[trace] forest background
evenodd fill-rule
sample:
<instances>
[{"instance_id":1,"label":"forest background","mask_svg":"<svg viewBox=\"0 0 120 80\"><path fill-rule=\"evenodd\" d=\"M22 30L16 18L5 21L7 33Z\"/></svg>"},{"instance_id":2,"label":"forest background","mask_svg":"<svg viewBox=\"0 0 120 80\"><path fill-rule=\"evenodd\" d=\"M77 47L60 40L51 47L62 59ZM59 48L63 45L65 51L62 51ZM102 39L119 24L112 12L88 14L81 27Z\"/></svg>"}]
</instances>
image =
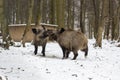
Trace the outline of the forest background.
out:
<instances>
[{"instance_id":1,"label":"forest background","mask_svg":"<svg viewBox=\"0 0 120 80\"><path fill-rule=\"evenodd\" d=\"M8 25L11 24L27 24L27 25L23 34L25 35L27 33L27 29L29 28L31 23L35 23L36 26L40 24L41 23L54 24L58 25L59 28L74 29L81 29L81 31L85 34L86 34L89 39L94 38L96 39L95 47L96 46L102 47L102 39L105 39L116 40L120 41L120 0L0 0L0 30L2 34L3 42L5 42L5 48L9 48L8 35L9 37L9 29Z\"/></svg>"}]
</instances>

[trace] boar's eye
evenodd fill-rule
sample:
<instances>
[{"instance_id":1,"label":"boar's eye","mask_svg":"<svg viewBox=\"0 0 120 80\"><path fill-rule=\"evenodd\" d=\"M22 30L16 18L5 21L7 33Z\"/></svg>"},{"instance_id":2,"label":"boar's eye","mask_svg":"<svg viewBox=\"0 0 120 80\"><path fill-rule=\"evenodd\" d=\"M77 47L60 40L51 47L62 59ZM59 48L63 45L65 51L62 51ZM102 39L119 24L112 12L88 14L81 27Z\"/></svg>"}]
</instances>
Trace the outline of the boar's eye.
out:
<instances>
[{"instance_id":1,"label":"boar's eye","mask_svg":"<svg viewBox=\"0 0 120 80\"><path fill-rule=\"evenodd\" d=\"M34 28L33 27L32 32L35 34L37 34L37 30Z\"/></svg>"},{"instance_id":2,"label":"boar's eye","mask_svg":"<svg viewBox=\"0 0 120 80\"><path fill-rule=\"evenodd\" d=\"M36 35L42 32L42 30L38 29L32 28L32 32Z\"/></svg>"}]
</instances>

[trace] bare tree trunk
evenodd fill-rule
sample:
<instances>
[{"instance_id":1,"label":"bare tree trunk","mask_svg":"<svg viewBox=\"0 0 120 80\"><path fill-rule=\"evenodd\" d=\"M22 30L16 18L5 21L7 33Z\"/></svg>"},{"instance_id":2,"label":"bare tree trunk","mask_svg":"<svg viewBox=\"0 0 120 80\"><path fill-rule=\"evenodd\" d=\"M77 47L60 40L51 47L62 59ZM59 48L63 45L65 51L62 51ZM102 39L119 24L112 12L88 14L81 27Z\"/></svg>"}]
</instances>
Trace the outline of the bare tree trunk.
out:
<instances>
[{"instance_id":1,"label":"bare tree trunk","mask_svg":"<svg viewBox=\"0 0 120 80\"><path fill-rule=\"evenodd\" d=\"M5 8L6 10L5 5L6 2L4 0L0 0L0 14L1 14L0 18L0 22L2 25L2 30L3 42L3 46L5 49L9 49L9 33L8 24L6 16L6 13L5 10L6 12Z\"/></svg>"},{"instance_id":2,"label":"bare tree trunk","mask_svg":"<svg viewBox=\"0 0 120 80\"><path fill-rule=\"evenodd\" d=\"M82 32L85 33L85 25L84 27L85 23L85 0L80 0L80 27Z\"/></svg>"},{"instance_id":3,"label":"bare tree trunk","mask_svg":"<svg viewBox=\"0 0 120 80\"><path fill-rule=\"evenodd\" d=\"M55 12L55 0L50 0L50 12L49 16L50 18L50 22L48 23L53 24L57 23L55 21L55 15L56 17Z\"/></svg>"},{"instance_id":4,"label":"bare tree trunk","mask_svg":"<svg viewBox=\"0 0 120 80\"><path fill-rule=\"evenodd\" d=\"M108 15L108 12L106 12L108 8L107 5L108 4L108 1L107 0L102 0L103 1L97 2L98 0L93 0L94 1L94 10L95 10L95 26L96 26L95 29L96 29L96 32L95 33L96 33L95 39L96 38L96 45L95 46L99 46L99 47L102 47L102 32L103 32L104 22L105 22L104 17ZM96 12L99 11L99 13ZM100 16L100 15L102 15ZM96 20L97 20L97 21ZM96 25L97 25L97 26ZM97 27L97 28L96 28Z\"/></svg>"},{"instance_id":5,"label":"bare tree trunk","mask_svg":"<svg viewBox=\"0 0 120 80\"><path fill-rule=\"evenodd\" d=\"M108 8L108 5L107 7L108 3L108 0L103 0L102 3L102 9L101 13L100 22L98 29L98 36L96 40L97 45L100 47L102 47L102 34L105 21L105 17L108 16L108 10L107 12Z\"/></svg>"},{"instance_id":6,"label":"bare tree trunk","mask_svg":"<svg viewBox=\"0 0 120 80\"><path fill-rule=\"evenodd\" d=\"M96 40L97 38L98 33L96 32L98 32L99 20L99 7L100 3L99 5L99 0L93 0L94 11L95 19L94 32L94 36Z\"/></svg>"},{"instance_id":7,"label":"bare tree trunk","mask_svg":"<svg viewBox=\"0 0 120 80\"><path fill-rule=\"evenodd\" d=\"M20 6L20 0L17 0L16 3L16 23L19 24L19 22L20 18L19 20L20 14L19 16L20 12L20 10L19 12L20 8L19 4Z\"/></svg>"},{"instance_id":8,"label":"bare tree trunk","mask_svg":"<svg viewBox=\"0 0 120 80\"><path fill-rule=\"evenodd\" d=\"M116 31L117 35L116 35L115 39L119 39L120 35L120 1L119 1L117 9L117 14L116 19L117 17L117 21L116 28L117 26Z\"/></svg>"},{"instance_id":9,"label":"bare tree trunk","mask_svg":"<svg viewBox=\"0 0 120 80\"><path fill-rule=\"evenodd\" d=\"M47 17L46 19L47 11L47 5L46 7L47 3L47 0L42 0L42 21L43 23L47 23Z\"/></svg>"},{"instance_id":10,"label":"bare tree trunk","mask_svg":"<svg viewBox=\"0 0 120 80\"><path fill-rule=\"evenodd\" d=\"M118 28L119 32L119 37L118 41L120 42L120 0L119 2L118 13L118 19L119 17L118 22L119 30Z\"/></svg>"},{"instance_id":11,"label":"bare tree trunk","mask_svg":"<svg viewBox=\"0 0 120 80\"><path fill-rule=\"evenodd\" d=\"M112 40L116 40L117 35L118 37L117 32L117 22L116 24L117 20L117 16L116 18L117 14L116 16L117 12L116 14L117 11L118 10L114 8L114 1L112 0L110 0L110 12L111 10L110 14L111 20L112 18L111 25L112 29L111 27L111 33L112 37L111 38ZM114 11L113 12L113 10L114 10Z\"/></svg>"},{"instance_id":12,"label":"bare tree trunk","mask_svg":"<svg viewBox=\"0 0 120 80\"><path fill-rule=\"evenodd\" d=\"M109 4L109 0L107 0L107 1L106 5L103 6L106 6L106 12L105 10L106 14L104 17L104 22L105 20L104 25L104 30L105 28L104 35L104 39L107 39L107 41L109 37L110 25L110 19L109 21L110 17L109 13L110 11Z\"/></svg>"},{"instance_id":13,"label":"bare tree trunk","mask_svg":"<svg viewBox=\"0 0 120 80\"><path fill-rule=\"evenodd\" d=\"M72 0L67 0L66 4L67 6L66 7L67 11L66 9L67 15L66 14L67 17L67 27L68 29L72 29L71 23L72 17Z\"/></svg>"},{"instance_id":14,"label":"bare tree trunk","mask_svg":"<svg viewBox=\"0 0 120 80\"><path fill-rule=\"evenodd\" d=\"M74 20L75 16L75 0L72 0L72 13L71 24L71 28L74 29L74 28L75 18Z\"/></svg>"},{"instance_id":15,"label":"bare tree trunk","mask_svg":"<svg viewBox=\"0 0 120 80\"><path fill-rule=\"evenodd\" d=\"M89 39L92 39L92 26L89 22Z\"/></svg>"},{"instance_id":16,"label":"bare tree trunk","mask_svg":"<svg viewBox=\"0 0 120 80\"><path fill-rule=\"evenodd\" d=\"M63 0L56 0L56 8L57 12L56 10L57 16L56 14L57 19L57 23L59 27L60 28L64 28L65 26L65 19L64 21L65 14L64 13L65 9L63 8L65 8L64 4L65 6L65 1Z\"/></svg>"},{"instance_id":17,"label":"bare tree trunk","mask_svg":"<svg viewBox=\"0 0 120 80\"><path fill-rule=\"evenodd\" d=\"M38 9L36 9L37 11L35 18L36 16L35 20L36 19L35 21L35 25L38 26L40 24L41 20L41 0L37 0L37 4L36 8Z\"/></svg>"},{"instance_id":18,"label":"bare tree trunk","mask_svg":"<svg viewBox=\"0 0 120 80\"><path fill-rule=\"evenodd\" d=\"M113 18L113 29L114 27L113 31L114 29L113 34L112 40L115 39L113 40L117 40L119 36L119 15L118 17L119 13L119 7L120 3L119 5L120 2L115 1L116 6L117 5L114 11Z\"/></svg>"},{"instance_id":19,"label":"bare tree trunk","mask_svg":"<svg viewBox=\"0 0 120 80\"><path fill-rule=\"evenodd\" d=\"M30 30L32 17L32 12L33 8L34 0L29 0L29 7L28 11L29 9L28 15L29 13L27 24L24 31L21 41L22 41L23 47L25 47L25 37L28 31Z\"/></svg>"},{"instance_id":20,"label":"bare tree trunk","mask_svg":"<svg viewBox=\"0 0 120 80\"><path fill-rule=\"evenodd\" d=\"M68 29L74 29L74 15L75 9L74 0L66 0L66 24Z\"/></svg>"}]
</instances>

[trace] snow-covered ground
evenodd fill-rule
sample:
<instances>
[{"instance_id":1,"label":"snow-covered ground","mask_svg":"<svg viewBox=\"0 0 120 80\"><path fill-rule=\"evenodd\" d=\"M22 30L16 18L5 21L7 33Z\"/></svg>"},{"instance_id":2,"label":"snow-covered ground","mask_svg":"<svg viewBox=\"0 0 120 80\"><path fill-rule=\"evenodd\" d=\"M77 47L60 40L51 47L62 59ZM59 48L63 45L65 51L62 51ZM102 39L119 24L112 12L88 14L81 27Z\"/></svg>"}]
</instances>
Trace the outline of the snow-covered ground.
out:
<instances>
[{"instance_id":1,"label":"snow-covered ground","mask_svg":"<svg viewBox=\"0 0 120 80\"><path fill-rule=\"evenodd\" d=\"M103 44L102 49L100 48L94 48L93 45L95 41L93 40L89 40L89 54L87 58L84 58L84 53L80 51L79 50L79 55L76 60L71 60L73 56L72 51L69 58L67 59L62 60L62 53L61 49L57 43L48 43L46 49L46 57L42 57L40 51L41 53L41 47L39 47L38 55L35 56L33 52L34 52L34 46L29 43L25 44L27 45L25 48L21 47L15 47L11 46L9 50L4 50L4 49L0 47L0 80L1 80L1 77L7 78L7 80L120 80L120 47L116 47L117 43L112 43L111 41L103 40Z\"/></svg>"}]
</instances>

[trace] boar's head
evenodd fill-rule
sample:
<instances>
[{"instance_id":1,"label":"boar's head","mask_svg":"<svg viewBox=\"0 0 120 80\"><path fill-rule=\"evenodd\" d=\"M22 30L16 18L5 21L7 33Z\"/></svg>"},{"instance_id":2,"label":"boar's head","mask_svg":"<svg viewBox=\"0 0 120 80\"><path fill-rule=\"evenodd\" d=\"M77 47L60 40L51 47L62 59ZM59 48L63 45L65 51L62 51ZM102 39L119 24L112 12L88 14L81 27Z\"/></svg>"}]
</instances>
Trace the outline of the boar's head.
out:
<instances>
[{"instance_id":1,"label":"boar's head","mask_svg":"<svg viewBox=\"0 0 120 80\"><path fill-rule=\"evenodd\" d=\"M45 37L49 37L49 40L52 41L56 41L58 36L60 36L58 35L62 33L66 30L63 28L56 30L47 30L43 32L44 39Z\"/></svg>"},{"instance_id":2,"label":"boar's head","mask_svg":"<svg viewBox=\"0 0 120 80\"><path fill-rule=\"evenodd\" d=\"M39 28L32 28L32 31L34 35L33 43L36 44L43 45L45 41L46 37L46 35L44 35L44 32L47 30L43 27Z\"/></svg>"}]
</instances>

